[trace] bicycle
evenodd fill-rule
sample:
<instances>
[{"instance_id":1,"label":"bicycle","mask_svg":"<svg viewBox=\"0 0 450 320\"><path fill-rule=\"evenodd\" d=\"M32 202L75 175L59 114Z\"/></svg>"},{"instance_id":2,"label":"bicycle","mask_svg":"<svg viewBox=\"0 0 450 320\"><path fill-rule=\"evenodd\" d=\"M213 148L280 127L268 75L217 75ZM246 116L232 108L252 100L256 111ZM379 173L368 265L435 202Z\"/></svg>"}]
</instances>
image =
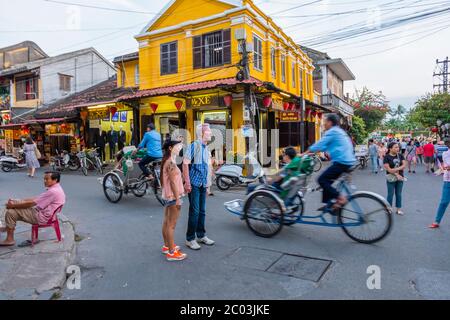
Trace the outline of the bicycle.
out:
<instances>
[{"instance_id":1,"label":"bicycle","mask_svg":"<svg viewBox=\"0 0 450 320\"><path fill-rule=\"evenodd\" d=\"M130 149L131 151L124 153L123 157L119 166L106 174L101 181L105 196L111 203L118 203L122 198L124 193L127 194L131 192L137 197L142 197L147 193L147 189L151 186L153 193L160 204L163 205L162 192L160 178L160 171L161 159L158 159L148 164L148 168L152 178L148 179L142 172L138 177L134 172L134 164L138 162L146 153L145 149L141 149L137 154L133 155L133 149Z\"/></svg>"},{"instance_id":2,"label":"bicycle","mask_svg":"<svg viewBox=\"0 0 450 320\"><path fill-rule=\"evenodd\" d=\"M322 165L322 160L320 158L317 154L314 154L313 157L314 166L313 169L314 172L318 172L322 169L323 163Z\"/></svg>"},{"instance_id":3,"label":"bicycle","mask_svg":"<svg viewBox=\"0 0 450 320\"><path fill-rule=\"evenodd\" d=\"M344 174L337 182L337 191L347 196L348 202L333 213L325 210L315 215L304 215L305 202L304 195L308 189L307 185L310 175L302 175L292 178L281 186L290 190L286 198L292 200L290 205L286 206L277 189L266 185L259 186L256 190L249 194L245 200L237 199L225 203L225 208L230 212L239 216L244 220L251 231L258 236L269 238L274 236L280 232L284 225L305 224L320 226L341 228L347 236L353 240L361 243L370 244L380 241L388 235L392 227L392 208L382 196L369 191L362 191L352 192L353 188L351 184L351 174L358 166L354 166L349 172ZM378 229L373 235L369 234L371 227L375 227L379 223Z\"/></svg>"},{"instance_id":4,"label":"bicycle","mask_svg":"<svg viewBox=\"0 0 450 320\"><path fill-rule=\"evenodd\" d=\"M103 164L95 148L91 148L93 149L85 149L79 152L78 153L77 155L80 161L80 165L82 172L86 177L88 173L88 170L95 170L99 174L103 174Z\"/></svg>"}]
</instances>

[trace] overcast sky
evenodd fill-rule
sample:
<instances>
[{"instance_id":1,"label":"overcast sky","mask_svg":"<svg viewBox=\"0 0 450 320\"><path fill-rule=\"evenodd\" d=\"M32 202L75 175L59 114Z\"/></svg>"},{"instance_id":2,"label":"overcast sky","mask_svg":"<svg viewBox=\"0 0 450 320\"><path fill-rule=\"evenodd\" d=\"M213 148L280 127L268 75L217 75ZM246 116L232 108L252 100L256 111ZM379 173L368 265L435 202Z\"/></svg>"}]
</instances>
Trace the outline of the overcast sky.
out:
<instances>
[{"instance_id":1,"label":"overcast sky","mask_svg":"<svg viewBox=\"0 0 450 320\"><path fill-rule=\"evenodd\" d=\"M355 24L368 30L372 30L372 34L343 41L313 45L313 48L326 52L333 58L343 58L358 80L346 83L346 92L353 93L355 89L365 86L374 91L382 90L393 106L400 103L410 108L419 97L433 90L433 75L437 58L441 60L450 55L450 12L446 11L443 15L380 32L374 32L393 19L421 13L425 11L444 9L450 6L450 0L326 0L322 1L306 0L254 0L262 10L273 17L281 27L285 28L285 32L300 44L308 44L327 35L336 30ZM32 40L50 55L54 55L93 46L108 59L130 52L137 51L137 44L134 37L169 0L60 0L66 2L143 12L139 13L111 11L54 3L43 0L0 0L0 48L26 40Z\"/></svg>"}]
</instances>

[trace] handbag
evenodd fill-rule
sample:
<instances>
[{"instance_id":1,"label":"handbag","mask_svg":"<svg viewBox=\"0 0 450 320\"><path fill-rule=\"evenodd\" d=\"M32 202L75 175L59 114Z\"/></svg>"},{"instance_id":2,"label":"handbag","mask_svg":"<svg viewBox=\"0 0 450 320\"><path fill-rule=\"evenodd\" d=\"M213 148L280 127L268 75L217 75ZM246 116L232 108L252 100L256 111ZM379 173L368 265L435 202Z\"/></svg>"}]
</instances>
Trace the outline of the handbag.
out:
<instances>
[{"instance_id":1,"label":"handbag","mask_svg":"<svg viewBox=\"0 0 450 320\"><path fill-rule=\"evenodd\" d=\"M35 150L35 154L38 160L39 159L41 158L41 154L39 150L36 145L35 143L34 147L35 145L35 149L34 152Z\"/></svg>"},{"instance_id":2,"label":"handbag","mask_svg":"<svg viewBox=\"0 0 450 320\"><path fill-rule=\"evenodd\" d=\"M392 174L388 174L387 173L386 178L389 183L393 183L398 181L398 179L396 175Z\"/></svg>"}]
</instances>

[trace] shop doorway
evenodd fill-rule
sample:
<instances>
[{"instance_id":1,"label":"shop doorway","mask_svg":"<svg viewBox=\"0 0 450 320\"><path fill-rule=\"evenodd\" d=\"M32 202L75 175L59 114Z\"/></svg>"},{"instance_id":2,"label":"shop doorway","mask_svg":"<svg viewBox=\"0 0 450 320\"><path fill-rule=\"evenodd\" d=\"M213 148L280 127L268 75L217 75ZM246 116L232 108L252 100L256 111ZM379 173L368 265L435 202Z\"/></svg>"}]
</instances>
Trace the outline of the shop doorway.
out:
<instances>
[{"instance_id":1,"label":"shop doorway","mask_svg":"<svg viewBox=\"0 0 450 320\"><path fill-rule=\"evenodd\" d=\"M231 119L231 113L227 110L213 110L209 111L196 111L196 121L203 123L208 123L213 131L213 135L211 143L222 144L222 158L220 155L216 155L217 159L223 158L225 160L227 150L226 149L226 130L232 128ZM222 140L218 143L217 142L218 140Z\"/></svg>"}]
</instances>

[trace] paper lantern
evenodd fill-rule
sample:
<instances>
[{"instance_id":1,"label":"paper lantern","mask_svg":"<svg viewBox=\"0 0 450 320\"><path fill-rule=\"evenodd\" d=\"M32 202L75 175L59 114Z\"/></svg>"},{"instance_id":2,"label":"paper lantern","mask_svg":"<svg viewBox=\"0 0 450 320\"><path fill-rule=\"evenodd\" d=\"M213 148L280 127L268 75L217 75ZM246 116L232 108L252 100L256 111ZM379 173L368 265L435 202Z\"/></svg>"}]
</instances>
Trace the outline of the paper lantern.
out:
<instances>
[{"instance_id":1,"label":"paper lantern","mask_svg":"<svg viewBox=\"0 0 450 320\"><path fill-rule=\"evenodd\" d=\"M315 112L314 110L311 114L313 118L315 118L317 114L316 110Z\"/></svg>"},{"instance_id":2,"label":"paper lantern","mask_svg":"<svg viewBox=\"0 0 450 320\"><path fill-rule=\"evenodd\" d=\"M287 111L289 109L290 105L288 102L284 102L283 107L284 110Z\"/></svg>"},{"instance_id":3,"label":"paper lantern","mask_svg":"<svg viewBox=\"0 0 450 320\"><path fill-rule=\"evenodd\" d=\"M158 107L158 104L154 103L151 103L150 106L153 112L155 113Z\"/></svg>"},{"instance_id":4,"label":"paper lantern","mask_svg":"<svg viewBox=\"0 0 450 320\"><path fill-rule=\"evenodd\" d=\"M434 133L437 133L439 131L438 128L434 127L430 130Z\"/></svg>"},{"instance_id":5,"label":"paper lantern","mask_svg":"<svg viewBox=\"0 0 450 320\"><path fill-rule=\"evenodd\" d=\"M323 113L318 113L318 117L320 121L321 119L322 121Z\"/></svg>"},{"instance_id":6,"label":"paper lantern","mask_svg":"<svg viewBox=\"0 0 450 320\"><path fill-rule=\"evenodd\" d=\"M88 112L89 111L85 110L80 112L80 116L83 121L84 122L85 122L88 116Z\"/></svg>"},{"instance_id":7,"label":"paper lantern","mask_svg":"<svg viewBox=\"0 0 450 320\"><path fill-rule=\"evenodd\" d=\"M175 105L178 111L180 111L180 110L183 106L183 101L179 100L176 100L175 103Z\"/></svg>"},{"instance_id":8,"label":"paper lantern","mask_svg":"<svg viewBox=\"0 0 450 320\"><path fill-rule=\"evenodd\" d=\"M224 101L226 107L230 107L232 104L233 100L233 96L230 94L228 95L227 95L223 97Z\"/></svg>"},{"instance_id":9,"label":"paper lantern","mask_svg":"<svg viewBox=\"0 0 450 320\"><path fill-rule=\"evenodd\" d=\"M263 98L263 105L265 108L269 108L272 103L272 97L268 96L267 96Z\"/></svg>"},{"instance_id":10,"label":"paper lantern","mask_svg":"<svg viewBox=\"0 0 450 320\"><path fill-rule=\"evenodd\" d=\"M311 109L306 109L306 117L309 117L311 113Z\"/></svg>"},{"instance_id":11,"label":"paper lantern","mask_svg":"<svg viewBox=\"0 0 450 320\"><path fill-rule=\"evenodd\" d=\"M110 107L110 110L111 116L114 116L117 111L117 107L113 106L114 107Z\"/></svg>"},{"instance_id":12,"label":"paper lantern","mask_svg":"<svg viewBox=\"0 0 450 320\"><path fill-rule=\"evenodd\" d=\"M295 108L295 103L290 103L289 106L289 110L294 110Z\"/></svg>"}]
</instances>

